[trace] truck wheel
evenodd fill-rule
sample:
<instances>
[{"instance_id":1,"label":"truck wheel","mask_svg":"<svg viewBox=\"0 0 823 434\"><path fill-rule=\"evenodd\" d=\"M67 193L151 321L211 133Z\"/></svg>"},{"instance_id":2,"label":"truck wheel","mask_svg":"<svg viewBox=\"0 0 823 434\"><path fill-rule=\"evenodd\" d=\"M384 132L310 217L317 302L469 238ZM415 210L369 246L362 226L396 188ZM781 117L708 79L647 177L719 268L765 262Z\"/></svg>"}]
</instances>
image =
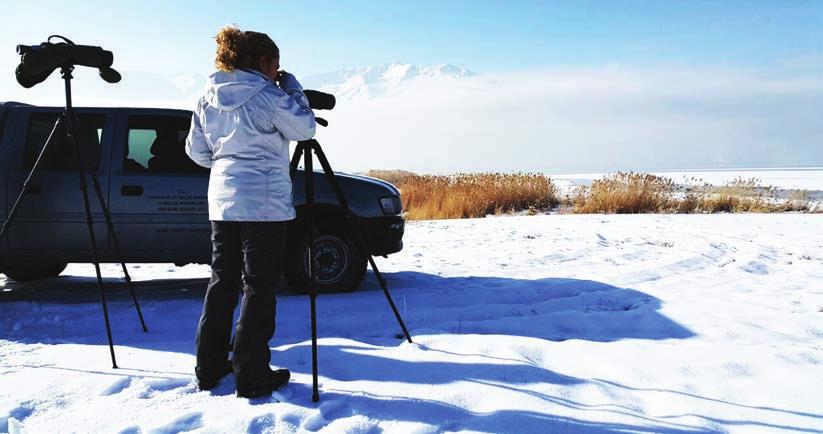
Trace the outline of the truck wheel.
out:
<instances>
[{"instance_id":1,"label":"truck wheel","mask_svg":"<svg viewBox=\"0 0 823 434\"><path fill-rule=\"evenodd\" d=\"M314 258L313 264L317 278L317 293L329 293L355 291L365 275L367 259L350 237L344 228L337 226L325 226L318 225L318 234L312 250ZM296 240L290 246L285 263L284 275L291 288L300 293L308 294L310 285L308 274L308 234L302 229L297 231Z\"/></svg>"},{"instance_id":2,"label":"truck wheel","mask_svg":"<svg viewBox=\"0 0 823 434\"><path fill-rule=\"evenodd\" d=\"M2 272L14 281L23 282L47 278L57 277L65 269L68 264L64 262L32 261L33 262L15 262L4 264Z\"/></svg>"}]
</instances>

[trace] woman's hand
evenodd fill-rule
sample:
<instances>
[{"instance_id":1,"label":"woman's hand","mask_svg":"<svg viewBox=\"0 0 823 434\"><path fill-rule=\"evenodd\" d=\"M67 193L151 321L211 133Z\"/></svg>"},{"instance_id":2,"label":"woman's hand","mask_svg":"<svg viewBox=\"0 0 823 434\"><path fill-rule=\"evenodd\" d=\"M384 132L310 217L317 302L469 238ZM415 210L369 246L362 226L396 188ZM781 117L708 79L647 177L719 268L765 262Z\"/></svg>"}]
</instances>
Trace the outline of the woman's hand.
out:
<instances>
[{"instance_id":1,"label":"woman's hand","mask_svg":"<svg viewBox=\"0 0 823 434\"><path fill-rule=\"evenodd\" d=\"M276 84L280 87L282 88L284 84L288 79L288 77L292 75L285 70L281 70L277 72Z\"/></svg>"}]
</instances>

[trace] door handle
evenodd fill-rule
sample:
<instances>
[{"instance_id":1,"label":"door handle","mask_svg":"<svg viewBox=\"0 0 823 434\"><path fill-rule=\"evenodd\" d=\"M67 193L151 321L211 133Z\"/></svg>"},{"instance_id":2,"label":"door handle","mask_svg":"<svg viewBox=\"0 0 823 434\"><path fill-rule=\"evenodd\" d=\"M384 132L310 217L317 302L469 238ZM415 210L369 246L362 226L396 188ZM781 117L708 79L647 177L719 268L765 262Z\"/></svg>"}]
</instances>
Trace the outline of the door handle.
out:
<instances>
[{"instance_id":1,"label":"door handle","mask_svg":"<svg viewBox=\"0 0 823 434\"><path fill-rule=\"evenodd\" d=\"M121 195L126 196L143 196L143 186L139 185L123 185L121 188Z\"/></svg>"}]
</instances>

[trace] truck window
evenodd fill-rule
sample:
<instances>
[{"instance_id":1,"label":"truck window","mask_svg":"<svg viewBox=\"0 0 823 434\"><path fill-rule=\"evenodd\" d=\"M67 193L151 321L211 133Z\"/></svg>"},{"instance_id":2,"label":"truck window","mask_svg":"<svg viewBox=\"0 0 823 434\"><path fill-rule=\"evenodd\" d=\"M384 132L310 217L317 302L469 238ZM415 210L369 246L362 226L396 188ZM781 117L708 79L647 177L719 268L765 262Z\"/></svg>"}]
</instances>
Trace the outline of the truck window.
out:
<instances>
[{"instance_id":1,"label":"truck window","mask_svg":"<svg viewBox=\"0 0 823 434\"><path fill-rule=\"evenodd\" d=\"M55 113L32 113L30 117L27 131L23 162L24 169L31 169L45 144L59 115ZM106 119L104 115L88 114L80 114L78 118L78 129L77 136L84 151L89 170L97 170L99 166L100 143ZM65 126L61 125L55 133L52 142L49 146L40 165L40 170L75 170L79 167L74 147L65 135Z\"/></svg>"},{"instance_id":2,"label":"truck window","mask_svg":"<svg viewBox=\"0 0 823 434\"><path fill-rule=\"evenodd\" d=\"M188 135L191 119L187 117L175 116L167 116L133 115L129 117L125 159L123 163L123 171L130 172L207 174L208 170L194 163L185 152L185 140Z\"/></svg>"}]
</instances>

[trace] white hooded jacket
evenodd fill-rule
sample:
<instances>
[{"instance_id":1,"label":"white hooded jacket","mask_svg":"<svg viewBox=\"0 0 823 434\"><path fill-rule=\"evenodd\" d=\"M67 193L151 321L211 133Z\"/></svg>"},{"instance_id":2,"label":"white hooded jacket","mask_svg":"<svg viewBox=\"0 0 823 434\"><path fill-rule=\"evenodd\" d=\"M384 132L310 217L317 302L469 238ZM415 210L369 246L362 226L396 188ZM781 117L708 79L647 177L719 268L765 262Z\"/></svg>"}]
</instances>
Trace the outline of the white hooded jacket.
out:
<instances>
[{"instance_id":1,"label":"white hooded jacket","mask_svg":"<svg viewBox=\"0 0 823 434\"><path fill-rule=\"evenodd\" d=\"M292 201L292 185L289 173L289 141L310 139L315 133L315 119L302 88L295 78L289 74L280 88L260 72L243 70L228 72L217 72L210 76L208 84L194 111L191 126L185 147L186 152L195 163L211 169L208 191L209 219L219 221L284 221L294 219L296 214Z\"/></svg>"}]
</instances>

